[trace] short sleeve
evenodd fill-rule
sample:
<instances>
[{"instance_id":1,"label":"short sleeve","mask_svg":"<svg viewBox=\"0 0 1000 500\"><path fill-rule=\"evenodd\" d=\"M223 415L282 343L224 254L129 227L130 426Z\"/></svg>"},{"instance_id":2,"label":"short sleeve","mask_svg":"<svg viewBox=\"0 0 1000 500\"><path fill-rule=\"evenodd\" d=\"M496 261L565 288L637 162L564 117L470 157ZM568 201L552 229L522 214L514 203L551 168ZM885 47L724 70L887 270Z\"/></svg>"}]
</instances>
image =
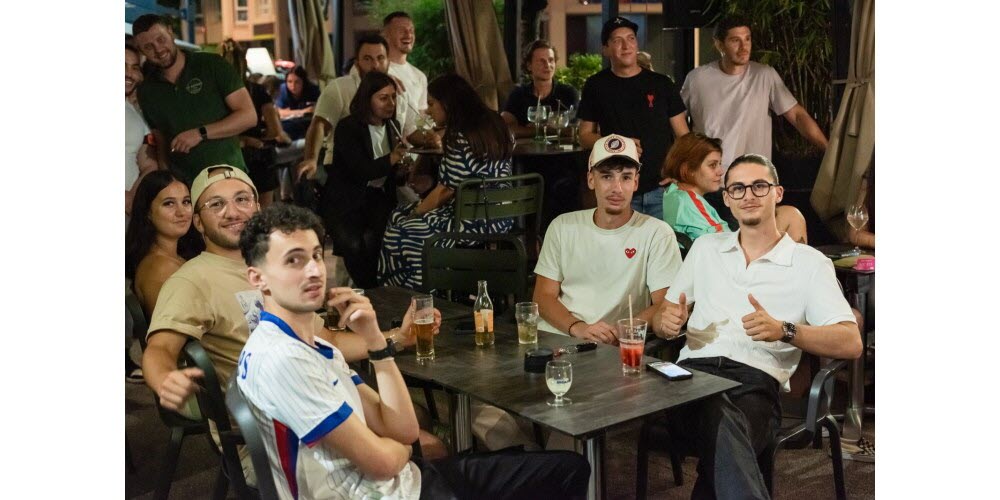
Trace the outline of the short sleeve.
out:
<instances>
[{"instance_id":1,"label":"short sleeve","mask_svg":"<svg viewBox=\"0 0 1000 500\"><path fill-rule=\"evenodd\" d=\"M782 115L792 109L797 103L796 99L784 84L781 78L773 67L767 66L766 71L768 72L770 83L769 101L770 107L775 114Z\"/></svg>"},{"instance_id":2,"label":"short sleeve","mask_svg":"<svg viewBox=\"0 0 1000 500\"><path fill-rule=\"evenodd\" d=\"M598 98L599 100L596 77L599 75L594 75L586 81L582 90L580 105L577 115L579 119L592 122L600 122L601 117L599 113Z\"/></svg>"},{"instance_id":3,"label":"short sleeve","mask_svg":"<svg viewBox=\"0 0 1000 500\"><path fill-rule=\"evenodd\" d=\"M241 89L245 88L244 83L242 78L234 67L218 56L214 56L213 59L215 61L217 84L222 91L222 95L227 97L231 94Z\"/></svg>"},{"instance_id":4,"label":"short sleeve","mask_svg":"<svg viewBox=\"0 0 1000 500\"><path fill-rule=\"evenodd\" d=\"M711 251L705 246L704 239L695 240L685 259L683 261L677 273L673 283L670 287L666 295L666 299L673 303L678 303L680 294L684 293L689 304L697 301L697 292L694 280L700 253L704 251Z\"/></svg>"},{"instance_id":5,"label":"short sleeve","mask_svg":"<svg viewBox=\"0 0 1000 500\"><path fill-rule=\"evenodd\" d=\"M805 315L806 322L810 325L817 326L825 326L847 321L856 323L856 319L843 293L837 280L832 261L824 258L825 262L821 262L814 271L813 276L809 281L808 294Z\"/></svg>"},{"instance_id":6,"label":"short sleeve","mask_svg":"<svg viewBox=\"0 0 1000 500\"><path fill-rule=\"evenodd\" d=\"M214 325L214 314L211 308L209 299L203 295L202 289L187 279L176 274L167 279L160 291L150 321L147 337L152 333L161 330L170 330L200 340L206 331L211 330Z\"/></svg>"},{"instance_id":7,"label":"short sleeve","mask_svg":"<svg viewBox=\"0 0 1000 500\"><path fill-rule=\"evenodd\" d=\"M295 345L283 345L274 347L257 370L250 372L256 384L266 383L270 387L278 388L282 390L258 391L259 396L267 397L267 414L289 427L307 445L311 445L336 428L353 414L353 410L344 397L345 393L330 378L330 372L316 361L316 356L307 351L308 347ZM251 356L247 363L255 361Z\"/></svg>"},{"instance_id":8,"label":"short sleeve","mask_svg":"<svg viewBox=\"0 0 1000 500\"><path fill-rule=\"evenodd\" d=\"M685 78L679 93L681 100L685 106L685 108L690 108L691 104L691 95L692 75L695 73L692 71L687 74Z\"/></svg>"},{"instance_id":9,"label":"short sleeve","mask_svg":"<svg viewBox=\"0 0 1000 500\"><path fill-rule=\"evenodd\" d=\"M565 221L561 216L555 219L551 224L545 236L535 269L534 270L535 274L558 282L562 282L564 278L560 265L561 243L562 228Z\"/></svg>"},{"instance_id":10,"label":"short sleeve","mask_svg":"<svg viewBox=\"0 0 1000 500\"><path fill-rule=\"evenodd\" d=\"M456 135L452 141L446 146L444 157L439 166L439 180L442 184L451 189L457 189L458 185L470 176L470 172L469 159L471 151L467 139L460 135Z\"/></svg>"},{"instance_id":11,"label":"short sleeve","mask_svg":"<svg viewBox=\"0 0 1000 500\"><path fill-rule=\"evenodd\" d=\"M324 119L334 128L339 120L340 111L343 107L342 98L339 86L333 81L322 91L316 104L314 110L314 114Z\"/></svg>"},{"instance_id":12,"label":"short sleeve","mask_svg":"<svg viewBox=\"0 0 1000 500\"><path fill-rule=\"evenodd\" d=\"M668 113L668 117L673 117L685 112L687 109L676 85L668 78L666 80L666 84L668 99L668 105L667 109Z\"/></svg>"},{"instance_id":13,"label":"short sleeve","mask_svg":"<svg viewBox=\"0 0 1000 500\"><path fill-rule=\"evenodd\" d=\"M660 221L655 221L659 228L654 232L650 246L649 257L646 264L646 283L650 292L670 287L674 281L682 264L682 260L676 238L668 226Z\"/></svg>"}]
</instances>

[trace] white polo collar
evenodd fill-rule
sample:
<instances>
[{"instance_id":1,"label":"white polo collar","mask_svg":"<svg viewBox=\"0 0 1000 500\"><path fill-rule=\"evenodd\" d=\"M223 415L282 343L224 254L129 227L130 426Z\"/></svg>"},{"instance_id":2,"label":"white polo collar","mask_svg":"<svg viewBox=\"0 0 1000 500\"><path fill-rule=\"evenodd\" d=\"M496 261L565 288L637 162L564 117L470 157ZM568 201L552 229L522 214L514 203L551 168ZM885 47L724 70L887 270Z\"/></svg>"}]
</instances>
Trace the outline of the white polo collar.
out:
<instances>
[{"instance_id":1,"label":"white polo collar","mask_svg":"<svg viewBox=\"0 0 1000 500\"><path fill-rule=\"evenodd\" d=\"M756 260L763 260L787 267L792 266L792 259L796 243L785 233L774 247L764 255ZM720 253L727 253L737 251L742 253L742 249L739 243L739 239L740 229L725 235L727 239L719 246Z\"/></svg>"}]
</instances>

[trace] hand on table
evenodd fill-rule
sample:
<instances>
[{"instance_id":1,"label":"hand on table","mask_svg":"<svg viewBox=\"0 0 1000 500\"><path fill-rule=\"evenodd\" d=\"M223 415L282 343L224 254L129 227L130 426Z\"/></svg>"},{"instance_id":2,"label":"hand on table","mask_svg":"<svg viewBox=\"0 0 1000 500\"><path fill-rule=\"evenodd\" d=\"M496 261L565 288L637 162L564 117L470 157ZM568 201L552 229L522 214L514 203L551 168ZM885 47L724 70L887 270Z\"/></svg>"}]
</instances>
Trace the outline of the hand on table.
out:
<instances>
[{"instance_id":1,"label":"hand on table","mask_svg":"<svg viewBox=\"0 0 1000 500\"><path fill-rule=\"evenodd\" d=\"M203 371L197 368L186 368L172 371L168 374L161 384L157 392L161 406L174 411L179 411L190 397L201 388L195 380L204 377Z\"/></svg>"},{"instance_id":2,"label":"hand on table","mask_svg":"<svg viewBox=\"0 0 1000 500\"><path fill-rule=\"evenodd\" d=\"M660 325L658 331L654 328L654 333L661 338L670 339L677 337L689 317L686 295L682 292L679 297L679 303L676 304L665 299L659 315Z\"/></svg>"},{"instance_id":3,"label":"hand on table","mask_svg":"<svg viewBox=\"0 0 1000 500\"><path fill-rule=\"evenodd\" d=\"M617 334L614 327L602 321L591 324L578 323L570 328L570 335L584 339L591 340L607 344L614 345L618 343Z\"/></svg>"},{"instance_id":4,"label":"hand on table","mask_svg":"<svg viewBox=\"0 0 1000 500\"><path fill-rule=\"evenodd\" d=\"M188 153L202 141L202 137L197 129L190 129L176 135L172 141L170 150L171 152Z\"/></svg>"},{"instance_id":5,"label":"hand on table","mask_svg":"<svg viewBox=\"0 0 1000 500\"><path fill-rule=\"evenodd\" d=\"M751 337L754 341L777 341L782 339L784 335L782 322L770 316L768 312L755 299L751 293L747 298L756 311L742 317L743 326L747 335Z\"/></svg>"}]
</instances>

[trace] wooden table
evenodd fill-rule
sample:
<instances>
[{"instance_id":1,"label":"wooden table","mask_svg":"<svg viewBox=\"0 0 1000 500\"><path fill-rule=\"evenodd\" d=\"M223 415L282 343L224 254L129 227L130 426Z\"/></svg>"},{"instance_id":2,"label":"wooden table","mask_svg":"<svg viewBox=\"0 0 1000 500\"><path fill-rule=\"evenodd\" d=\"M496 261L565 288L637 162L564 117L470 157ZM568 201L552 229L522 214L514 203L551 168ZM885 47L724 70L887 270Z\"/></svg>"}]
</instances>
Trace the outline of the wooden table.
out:
<instances>
[{"instance_id":1,"label":"wooden table","mask_svg":"<svg viewBox=\"0 0 1000 500\"><path fill-rule=\"evenodd\" d=\"M849 392L850 398L845 412L842 438L846 441L857 442L861 437L861 432L865 408L864 401L864 387L866 350L868 345L867 331L866 327L868 295L872 290L874 283L875 271L861 271L849 267L835 266L835 272L844 289L845 295L849 303L860 312L862 322L859 326L864 348L862 355L849 363ZM825 254L835 254L845 249L854 248L846 245L827 245L816 248Z\"/></svg>"},{"instance_id":2,"label":"wooden table","mask_svg":"<svg viewBox=\"0 0 1000 500\"><path fill-rule=\"evenodd\" d=\"M496 344L489 348L475 348L473 335L454 333L455 321L443 323L441 332L435 339L435 360L418 363L412 350L396 355L396 364L405 375L439 384L456 396L452 409L453 441L457 452L471 449L471 398L477 399L544 426L572 436L592 466L588 498L603 497L603 435L608 428L738 387L739 383L697 371L692 379L674 382L645 371L640 377L623 377L618 347L599 345L597 350L560 357L573 363L573 384L567 395L574 404L556 409L546 404L553 396L547 388L544 374L527 373L523 369L524 352L533 347L518 344L515 325L496 321ZM539 347L556 347L579 343L581 339L539 331ZM644 356L643 363L654 360Z\"/></svg>"}]
</instances>

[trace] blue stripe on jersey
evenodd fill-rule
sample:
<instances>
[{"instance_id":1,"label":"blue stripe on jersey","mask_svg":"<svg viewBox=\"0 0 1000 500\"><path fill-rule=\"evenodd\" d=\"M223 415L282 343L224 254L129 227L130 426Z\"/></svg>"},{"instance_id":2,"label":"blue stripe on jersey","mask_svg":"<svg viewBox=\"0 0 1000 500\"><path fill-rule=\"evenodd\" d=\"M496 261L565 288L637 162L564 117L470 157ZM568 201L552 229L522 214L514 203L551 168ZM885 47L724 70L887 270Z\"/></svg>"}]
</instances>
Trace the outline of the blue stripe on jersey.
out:
<instances>
[{"instance_id":1,"label":"blue stripe on jersey","mask_svg":"<svg viewBox=\"0 0 1000 500\"><path fill-rule=\"evenodd\" d=\"M272 323L288 336L297 340L302 341L295 333L289 325L280 318L274 315L262 310L260 317L261 322L267 321ZM310 346L327 359L333 359L333 349L327 346L317 343L315 347Z\"/></svg>"},{"instance_id":2,"label":"blue stripe on jersey","mask_svg":"<svg viewBox=\"0 0 1000 500\"><path fill-rule=\"evenodd\" d=\"M331 414L301 439L306 445L311 447L323 437L341 424L353 413L353 409L345 401L336 412Z\"/></svg>"},{"instance_id":3,"label":"blue stripe on jersey","mask_svg":"<svg viewBox=\"0 0 1000 500\"><path fill-rule=\"evenodd\" d=\"M355 384L356 385L360 385L364 383L360 376L355 373L355 374L352 375L351 379Z\"/></svg>"}]
</instances>

